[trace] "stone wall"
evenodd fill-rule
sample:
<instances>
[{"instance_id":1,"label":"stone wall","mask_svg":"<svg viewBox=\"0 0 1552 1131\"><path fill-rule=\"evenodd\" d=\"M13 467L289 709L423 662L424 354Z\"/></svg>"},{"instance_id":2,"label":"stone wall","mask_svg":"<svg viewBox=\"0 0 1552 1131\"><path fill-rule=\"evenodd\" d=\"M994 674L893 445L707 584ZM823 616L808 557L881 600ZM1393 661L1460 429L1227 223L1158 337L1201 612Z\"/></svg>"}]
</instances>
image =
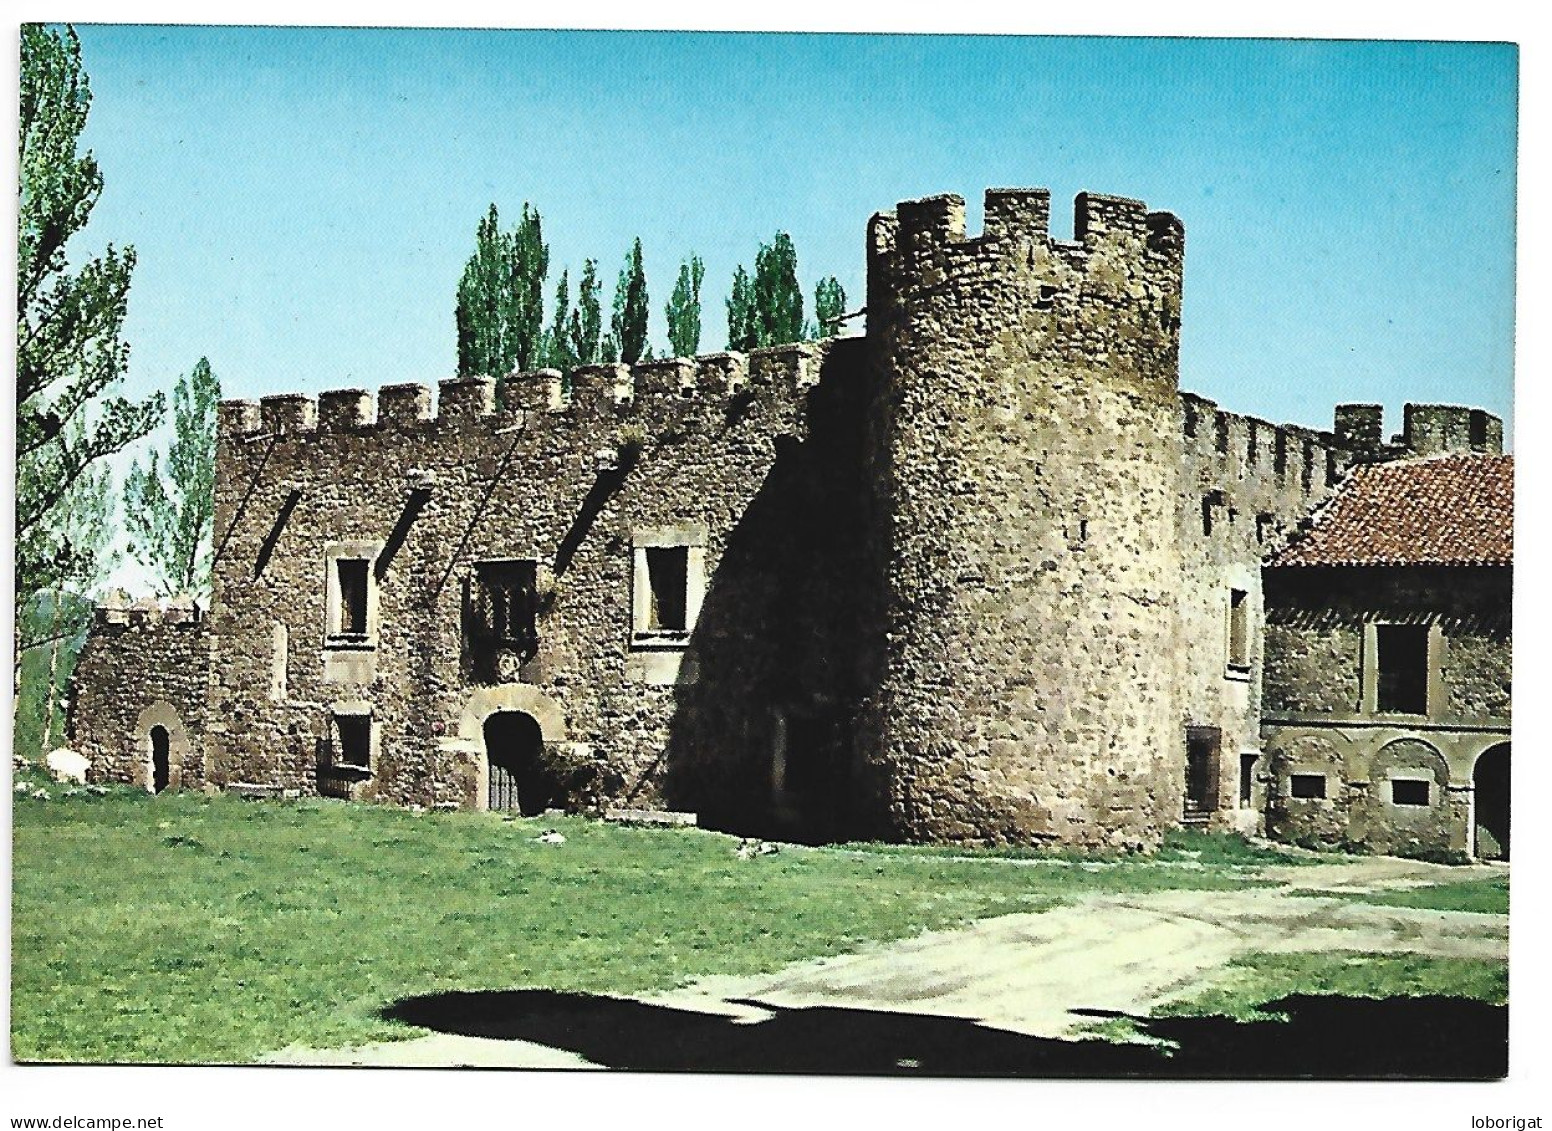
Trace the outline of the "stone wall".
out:
<instances>
[{"instance_id":1,"label":"stone wall","mask_svg":"<svg viewBox=\"0 0 1552 1131\"><path fill-rule=\"evenodd\" d=\"M1462 858L1472 854L1474 773L1481 755L1510 741L1512 647L1510 616L1512 570L1503 568L1393 568L1273 568L1266 571L1267 631L1266 714L1262 728L1270 768L1266 812L1268 835L1296 843L1407 855ZM1376 623L1428 624L1429 688L1426 714L1412 716L1377 711L1373 659ZM1325 798L1295 797L1294 774L1324 775ZM1427 783L1426 804L1398 802L1395 780Z\"/></svg>"},{"instance_id":2,"label":"stone wall","mask_svg":"<svg viewBox=\"0 0 1552 1131\"><path fill-rule=\"evenodd\" d=\"M1333 435L1223 411L1207 399L1186 392L1181 398L1183 466L1177 524L1183 566L1178 598L1182 627L1184 675L1180 744L1187 726L1214 727L1222 734L1211 825L1258 833L1265 794L1265 761L1259 750L1264 665L1280 662L1262 621L1262 561L1291 538L1313 509L1333 491L1350 459ZM1230 655L1231 599L1236 591L1246 595L1244 655ZM1241 774L1245 756L1252 757L1250 800L1241 801Z\"/></svg>"},{"instance_id":3,"label":"stone wall","mask_svg":"<svg viewBox=\"0 0 1552 1131\"><path fill-rule=\"evenodd\" d=\"M590 799L699 809L711 815L769 807L774 681L793 661L792 634L815 619L789 615L801 557L821 572L826 543L804 529L799 484L834 480L803 465L809 395L825 367L826 346L807 345L641 365L584 367L571 375L568 390L557 372L517 376L498 389L490 380L443 381L435 413L425 386L343 391L223 404L218 451L215 588L211 618L211 773L218 783L258 782L312 791L330 751L334 715L370 715L374 740L370 774L345 784L350 795L400 803L482 805L486 767L482 723L494 710L522 711L541 722L548 753L565 761L571 781L556 803ZM494 678L475 671L465 624L477 562L533 561L547 580L535 656ZM706 585L693 631L679 640L645 639L631 619L639 547L664 540L695 546ZM329 562L340 552L373 562L367 640L330 639Z\"/></svg>"},{"instance_id":4,"label":"stone wall","mask_svg":"<svg viewBox=\"0 0 1552 1131\"><path fill-rule=\"evenodd\" d=\"M882 824L891 836L922 840L1056 842L1094 846L1148 847L1179 819L1182 771L1177 745L1177 592L1180 567L1174 530L1180 461L1176 390L1183 234L1177 219L1122 198L1079 196L1075 242L1050 238L1048 193L988 191L983 235L966 239L963 200L952 196L909 202L870 224L868 336L881 382L874 418L876 557L884 578L882 685L871 705L863 744Z\"/></svg>"},{"instance_id":5,"label":"stone wall","mask_svg":"<svg viewBox=\"0 0 1552 1131\"><path fill-rule=\"evenodd\" d=\"M203 737L208 669L208 627L191 601L160 605L151 599L131 605L112 598L99 610L71 678L69 730L73 747L91 761L91 780L152 787L152 730L158 726L167 730L170 776L168 789L201 788L206 780Z\"/></svg>"}]
</instances>

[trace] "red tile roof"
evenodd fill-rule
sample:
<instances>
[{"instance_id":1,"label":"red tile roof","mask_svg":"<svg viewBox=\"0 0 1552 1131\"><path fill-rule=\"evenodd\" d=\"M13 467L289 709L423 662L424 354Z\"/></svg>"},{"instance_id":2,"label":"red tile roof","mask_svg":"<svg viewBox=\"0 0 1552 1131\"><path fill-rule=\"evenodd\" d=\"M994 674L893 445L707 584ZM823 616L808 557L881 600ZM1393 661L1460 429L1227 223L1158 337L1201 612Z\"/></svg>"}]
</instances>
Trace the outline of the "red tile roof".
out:
<instances>
[{"instance_id":1,"label":"red tile roof","mask_svg":"<svg viewBox=\"0 0 1552 1131\"><path fill-rule=\"evenodd\" d=\"M1271 560L1273 566L1510 565L1513 559L1513 456L1460 454L1356 467L1310 527Z\"/></svg>"}]
</instances>

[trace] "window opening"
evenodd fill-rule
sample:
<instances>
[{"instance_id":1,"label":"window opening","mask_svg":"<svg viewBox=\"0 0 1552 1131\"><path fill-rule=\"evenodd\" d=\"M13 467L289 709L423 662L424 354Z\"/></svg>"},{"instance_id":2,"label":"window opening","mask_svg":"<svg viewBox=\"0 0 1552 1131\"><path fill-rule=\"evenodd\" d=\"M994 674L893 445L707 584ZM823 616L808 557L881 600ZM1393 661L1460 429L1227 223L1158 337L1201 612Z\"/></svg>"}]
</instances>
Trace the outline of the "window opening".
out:
<instances>
[{"instance_id":1,"label":"window opening","mask_svg":"<svg viewBox=\"0 0 1552 1131\"><path fill-rule=\"evenodd\" d=\"M647 630L657 632L687 632L688 547L672 547L648 547L645 552L650 593Z\"/></svg>"},{"instance_id":2,"label":"window opening","mask_svg":"<svg viewBox=\"0 0 1552 1131\"><path fill-rule=\"evenodd\" d=\"M1325 799L1327 795L1327 780L1325 775L1319 774L1293 774L1290 778L1290 793L1293 798L1302 799Z\"/></svg>"},{"instance_id":3,"label":"window opening","mask_svg":"<svg viewBox=\"0 0 1552 1131\"><path fill-rule=\"evenodd\" d=\"M1389 713L1427 714L1428 654L1428 625L1411 625L1382 624L1376 626L1377 711Z\"/></svg>"},{"instance_id":4,"label":"window opening","mask_svg":"<svg viewBox=\"0 0 1552 1131\"><path fill-rule=\"evenodd\" d=\"M339 598L339 623L337 627L338 634L350 636L365 636L367 632L368 584L368 563L365 559L351 558L338 558L336 564Z\"/></svg>"},{"instance_id":5,"label":"window opening","mask_svg":"<svg viewBox=\"0 0 1552 1131\"><path fill-rule=\"evenodd\" d=\"M1248 591L1233 588L1230 593L1229 618L1229 649L1228 662L1229 666L1240 669L1248 669L1250 664L1249 627L1249 610Z\"/></svg>"}]
</instances>

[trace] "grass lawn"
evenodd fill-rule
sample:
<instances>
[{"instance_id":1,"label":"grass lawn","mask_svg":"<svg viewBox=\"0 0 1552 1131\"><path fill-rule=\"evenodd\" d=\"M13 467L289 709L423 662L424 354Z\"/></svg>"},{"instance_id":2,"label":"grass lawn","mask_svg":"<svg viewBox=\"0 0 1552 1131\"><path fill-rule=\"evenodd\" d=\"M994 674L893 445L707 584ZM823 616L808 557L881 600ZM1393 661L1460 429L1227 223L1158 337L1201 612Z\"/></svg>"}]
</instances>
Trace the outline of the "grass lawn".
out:
<instances>
[{"instance_id":1,"label":"grass lawn","mask_svg":"<svg viewBox=\"0 0 1552 1131\"><path fill-rule=\"evenodd\" d=\"M1493 876L1457 882L1431 885L1408 889L1366 893L1354 893L1346 897L1358 902L1391 906L1507 915L1509 911L1509 879L1505 876Z\"/></svg>"},{"instance_id":2,"label":"grass lawn","mask_svg":"<svg viewBox=\"0 0 1552 1131\"><path fill-rule=\"evenodd\" d=\"M1189 868L1125 860L1091 868L1056 859L1019 866L917 853L786 849L774 855L741 861L733 838L698 830L633 830L574 819L506 821L491 813L424 813L315 800L287 803L119 790L69 797L51 785L52 800L14 799L12 1047L16 1060L242 1063L295 1042L323 1048L419 1034L377 1018L378 1009L404 996L458 989L537 987L594 992L640 992L715 974L754 974L803 959L996 914L1042 909L1083 891L1242 887L1258 882L1201 849ZM548 825L568 838L560 847L534 842Z\"/></svg>"},{"instance_id":3,"label":"grass lawn","mask_svg":"<svg viewBox=\"0 0 1552 1131\"><path fill-rule=\"evenodd\" d=\"M1167 1004L1155 1011L1158 1016L1227 1016L1242 1020L1266 1019L1257 1007L1294 994L1338 995L1347 997L1442 996L1470 998L1494 1004L1506 1004L1508 988L1507 966L1503 961L1410 954L1380 955L1357 952L1319 952L1286 954L1256 953L1233 959L1220 982L1190 999Z\"/></svg>"}]
</instances>

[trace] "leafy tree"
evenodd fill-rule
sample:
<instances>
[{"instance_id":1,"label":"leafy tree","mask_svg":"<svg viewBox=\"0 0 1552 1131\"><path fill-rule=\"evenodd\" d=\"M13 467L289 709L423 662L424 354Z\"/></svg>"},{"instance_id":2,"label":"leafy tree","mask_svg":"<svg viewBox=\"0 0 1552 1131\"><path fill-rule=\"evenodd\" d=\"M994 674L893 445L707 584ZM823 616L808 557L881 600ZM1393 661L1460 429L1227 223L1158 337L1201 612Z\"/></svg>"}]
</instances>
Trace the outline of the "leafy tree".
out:
<instances>
[{"instance_id":1,"label":"leafy tree","mask_svg":"<svg viewBox=\"0 0 1552 1131\"><path fill-rule=\"evenodd\" d=\"M160 394L134 403L113 391L127 364L130 348L121 338L135 251L109 246L100 257L80 259L77 271L69 271L65 244L86 225L104 184L92 152L77 153L91 102L88 80L81 66L79 39L71 28L62 34L36 24L22 27L20 85L17 350L15 632L17 675L23 650L43 641L53 631L24 613L45 593L65 593L99 575L104 544L96 537L109 522L95 507L102 489L97 462L147 433L164 410Z\"/></svg>"},{"instance_id":2,"label":"leafy tree","mask_svg":"<svg viewBox=\"0 0 1552 1131\"><path fill-rule=\"evenodd\" d=\"M477 227L475 251L467 263L459 283L455 307L460 376L503 376L515 370L536 369L545 343L543 320L543 285L548 269L548 248L543 242L540 214L525 201L520 222L512 232L502 233L497 207L493 202Z\"/></svg>"},{"instance_id":3,"label":"leafy tree","mask_svg":"<svg viewBox=\"0 0 1552 1131\"><path fill-rule=\"evenodd\" d=\"M569 295L569 272L563 271L556 289L553 319L546 338L543 360L544 365L568 373L578 365L578 358L573 346L571 328L577 316L570 308Z\"/></svg>"},{"instance_id":4,"label":"leafy tree","mask_svg":"<svg viewBox=\"0 0 1552 1131\"><path fill-rule=\"evenodd\" d=\"M601 285L597 275L597 262L588 258L584 261L582 277L579 286L577 306L571 316L570 331L571 349L580 364L593 364L601 360L601 346L602 320L600 298Z\"/></svg>"},{"instance_id":5,"label":"leafy tree","mask_svg":"<svg viewBox=\"0 0 1552 1131\"><path fill-rule=\"evenodd\" d=\"M700 258L692 253L689 260L682 263L673 293L665 309L668 327L668 337L675 357L693 357L698 352L701 334L701 308L700 293L705 270Z\"/></svg>"},{"instance_id":6,"label":"leafy tree","mask_svg":"<svg viewBox=\"0 0 1552 1131\"><path fill-rule=\"evenodd\" d=\"M548 246L543 242L540 214L524 202L521 220L513 234L510 246L511 259L508 269L511 291L510 333L513 367L520 371L529 371L538 367L544 344L544 284L549 264Z\"/></svg>"},{"instance_id":7,"label":"leafy tree","mask_svg":"<svg viewBox=\"0 0 1552 1131\"><path fill-rule=\"evenodd\" d=\"M797 280L797 262L795 250L789 235L779 231L770 244L761 244L757 253L753 278L741 266L736 270L730 297L727 301L730 349L744 350L801 341L805 336L802 292Z\"/></svg>"},{"instance_id":8,"label":"leafy tree","mask_svg":"<svg viewBox=\"0 0 1552 1131\"><path fill-rule=\"evenodd\" d=\"M634 240L618 279L613 305L610 336L611 352L616 352L619 360L630 364L642 359L647 353L647 337L649 300L643 266L641 243L639 237Z\"/></svg>"},{"instance_id":9,"label":"leafy tree","mask_svg":"<svg viewBox=\"0 0 1552 1131\"><path fill-rule=\"evenodd\" d=\"M740 264L735 271L730 296L726 302L728 321L728 349L747 351L759 346L759 324L756 316L753 283L744 267Z\"/></svg>"},{"instance_id":10,"label":"leafy tree","mask_svg":"<svg viewBox=\"0 0 1552 1131\"><path fill-rule=\"evenodd\" d=\"M803 299L797 276L797 258L790 235L779 231L771 244L761 246L757 255L753 287L755 308L758 325L758 344L762 346L777 345L800 341L804 337Z\"/></svg>"},{"instance_id":11,"label":"leafy tree","mask_svg":"<svg viewBox=\"0 0 1552 1131\"><path fill-rule=\"evenodd\" d=\"M131 537L130 551L151 573L163 595L192 594L201 597L209 593L214 500L216 411L220 398L220 384L207 359L201 358L189 375L178 379L173 391L173 433L163 466L159 453L153 449L144 466L137 460L128 473L125 489L126 524Z\"/></svg>"},{"instance_id":12,"label":"leafy tree","mask_svg":"<svg viewBox=\"0 0 1552 1131\"><path fill-rule=\"evenodd\" d=\"M505 249L509 239L500 232L497 206L493 203L477 227L475 251L467 263L458 286L455 312L458 340L458 375L464 377L506 373L506 320L504 310L504 277L508 255Z\"/></svg>"},{"instance_id":13,"label":"leafy tree","mask_svg":"<svg viewBox=\"0 0 1552 1131\"><path fill-rule=\"evenodd\" d=\"M834 276L827 276L817 284L815 292L815 316L817 324L817 337L828 337L836 335L839 331L840 320L845 311L846 296L843 288Z\"/></svg>"}]
</instances>

